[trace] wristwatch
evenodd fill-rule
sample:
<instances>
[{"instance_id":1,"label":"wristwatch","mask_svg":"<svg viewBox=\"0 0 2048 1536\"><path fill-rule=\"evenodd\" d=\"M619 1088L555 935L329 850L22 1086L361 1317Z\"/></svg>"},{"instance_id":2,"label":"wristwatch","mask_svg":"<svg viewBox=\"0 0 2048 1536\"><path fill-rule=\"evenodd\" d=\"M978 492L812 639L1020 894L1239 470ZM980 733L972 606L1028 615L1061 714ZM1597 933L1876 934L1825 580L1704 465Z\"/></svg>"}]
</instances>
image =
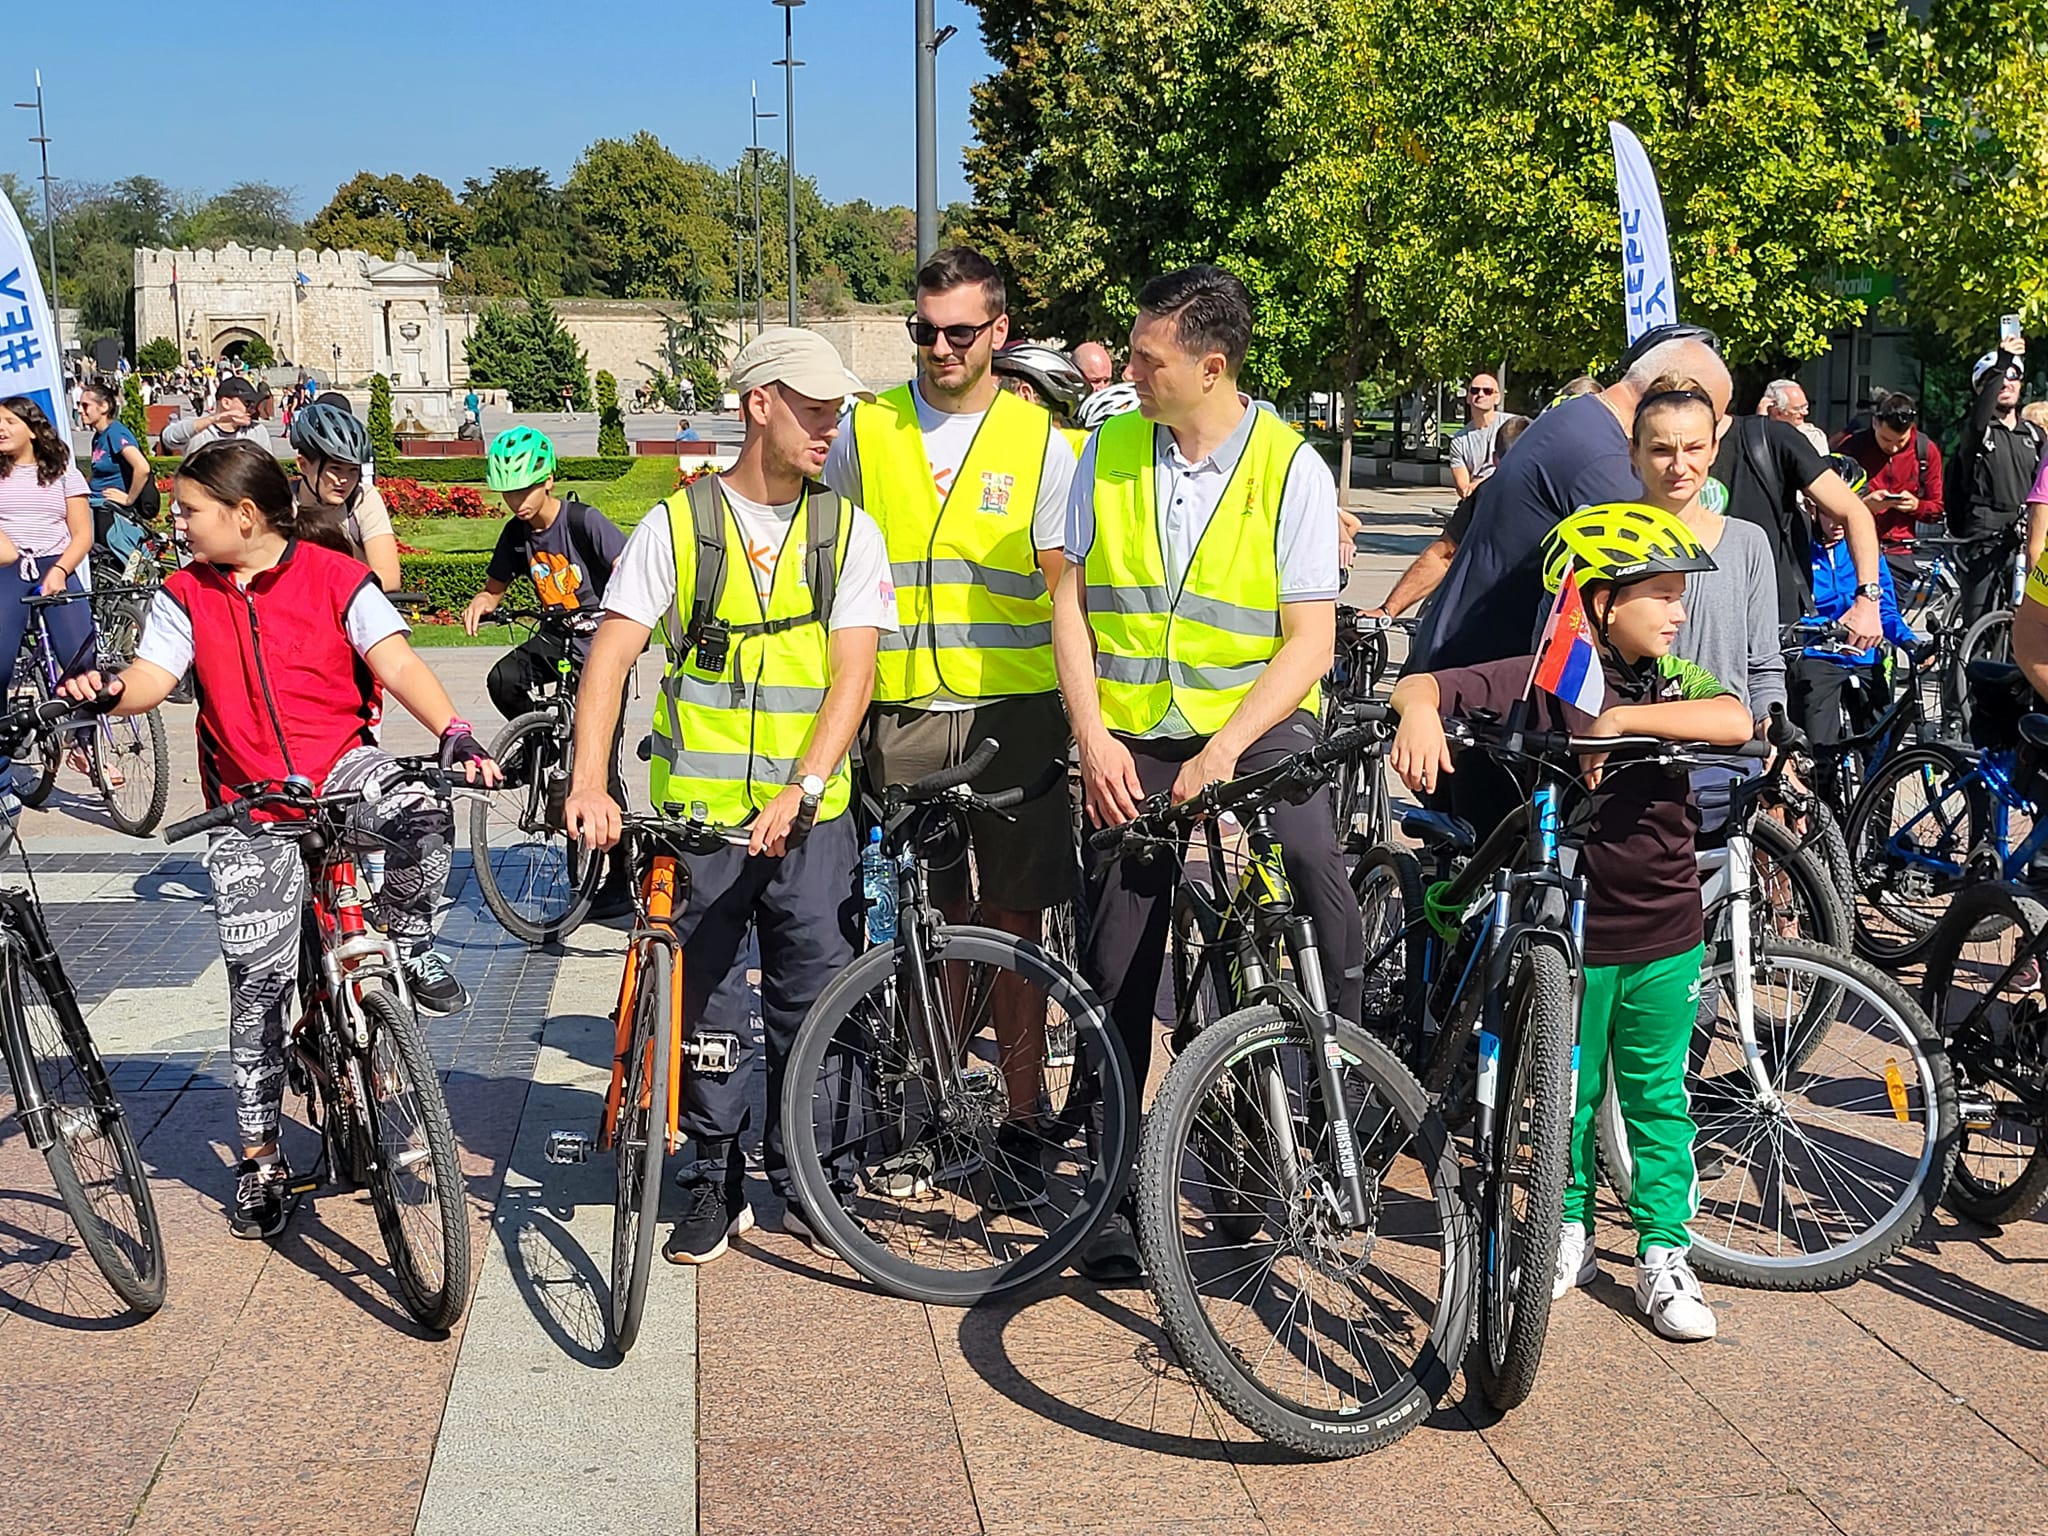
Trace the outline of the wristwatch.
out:
<instances>
[{"instance_id":1,"label":"wristwatch","mask_svg":"<svg viewBox=\"0 0 2048 1536\"><path fill-rule=\"evenodd\" d=\"M808 800L816 801L821 799L826 787L826 781L820 776L813 774L806 774L801 777L798 784L803 797Z\"/></svg>"},{"instance_id":2,"label":"wristwatch","mask_svg":"<svg viewBox=\"0 0 2048 1536\"><path fill-rule=\"evenodd\" d=\"M1882 586L1880 582L1873 581L1859 584L1856 591L1859 598L1865 598L1875 601L1880 601L1882 596Z\"/></svg>"}]
</instances>

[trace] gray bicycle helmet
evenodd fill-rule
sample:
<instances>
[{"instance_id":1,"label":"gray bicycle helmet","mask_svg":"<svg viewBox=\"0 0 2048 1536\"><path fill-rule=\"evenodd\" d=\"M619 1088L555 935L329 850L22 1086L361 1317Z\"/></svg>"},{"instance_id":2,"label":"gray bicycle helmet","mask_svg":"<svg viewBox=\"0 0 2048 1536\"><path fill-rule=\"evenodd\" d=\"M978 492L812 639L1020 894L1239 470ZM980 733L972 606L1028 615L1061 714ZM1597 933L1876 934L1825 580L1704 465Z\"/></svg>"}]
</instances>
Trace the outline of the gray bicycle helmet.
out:
<instances>
[{"instance_id":1,"label":"gray bicycle helmet","mask_svg":"<svg viewBox=\"0 0 2048 1536\"><path fill-rule=\"evenodd\" d=\"M301 455L311 455L326 461L362 464L371 460L371 446L366 427L347 410L315 401L294 415L288 438L295 452Z\"/></svg>"},{"instance_id":2,"label":"gray bicycle helmet","mask_svg":"<svg viewBox=\"0 0 2048 1536\"><path fill-rule=\"evenodd\" d=\"M1092 430L1111 417L1138 409L1139 401L1134 386L1125 381L1107 386L1084 399L1075 412L1076 424L1085 429Z\"/></svg>"},{"instance_id":3,"label":"gray bicycle helmet","mask_svg":"<svg viewBox=\"0 0 2048 1536\"><path fill-rule=\"evenodd\" d=\"M996 352L993 357L993 369L999 376L1016 378L1030 384L1043 400L1059 411L1071 413L1088 392L1088 385L1065 353L1044 344L1026 341L1013 343Z\"/></svg>"}]
</instances>

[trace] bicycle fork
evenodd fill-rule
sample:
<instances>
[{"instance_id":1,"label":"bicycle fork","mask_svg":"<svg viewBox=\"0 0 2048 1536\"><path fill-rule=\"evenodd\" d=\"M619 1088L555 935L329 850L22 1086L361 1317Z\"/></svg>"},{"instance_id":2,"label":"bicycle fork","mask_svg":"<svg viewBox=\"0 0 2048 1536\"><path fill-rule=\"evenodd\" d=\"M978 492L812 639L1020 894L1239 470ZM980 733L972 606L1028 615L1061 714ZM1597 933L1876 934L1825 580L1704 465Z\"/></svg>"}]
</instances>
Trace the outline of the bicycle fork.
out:
<instances>
[{"instance_id":1,"label":"bicycle fork","mask_svg":"<svg viewBox=\"0 0 2048 1536\"><path fill-rule=\"evenodd\" d=\"M1305 915L1293 915L1287 920L1287 938L1301 990L1309 1005L1307 1016L1315 1072L1329 1126L1344 1222L1354 1231L1369 1225L1374 1208L1366 1187L1342 1075L1343 1057L1323 976L1312 920ZM1262 1086L1265 1108L1292 1188L1301 1188L1303 1167L1284 1084L1276 1064L1264 1069Z\"/></svg>"}]
</instances>

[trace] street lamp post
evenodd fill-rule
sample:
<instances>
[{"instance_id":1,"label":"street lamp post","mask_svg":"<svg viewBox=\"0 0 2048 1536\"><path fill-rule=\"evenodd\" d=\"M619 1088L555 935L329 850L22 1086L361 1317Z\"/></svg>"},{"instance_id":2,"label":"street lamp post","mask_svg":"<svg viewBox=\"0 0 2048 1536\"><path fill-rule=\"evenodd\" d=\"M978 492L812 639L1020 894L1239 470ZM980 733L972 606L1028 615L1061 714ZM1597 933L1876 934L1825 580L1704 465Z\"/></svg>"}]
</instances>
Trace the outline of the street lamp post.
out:
<instances>
[{"instance_id":1,"label":"street lamp post","mask_svg":"<svg viewBox=\"0 0 2048 1536\"><path fill-rule=\"evenodd\" d=\"M785 11L785 41L784 58L774 62L785 69L786 186L787 255L788 269L788 324L794 328L799 322L798 301L796 203L796 146L794 122L794 69L803 63L794 57L792 21L794 9L804 4L806 0L773 0L774 4Z\"/></svg>"},{"instance_id":2,"label":"street lamp post","mask_svg":"<svg viewBox=\"0 0 2048 1536\"><path fill-rule=\"evenodd\" d=\"M935 67L938 49L958 31L954 25L935 30L935 0L917 0L915 11L916 43L915 96L916 211L915 224L916 259L920 265L936 250L938 234L936 147Z\"/></svg>"},{"instance_id":3,"label":"street lamp post","mask_svg":"<svg viewBox=\"0 0 2048 1536\"><path fill-rule=\"evenodd\" d=\"M740 344L745 345L745 252L743 187L741 169L735 165L735 217L734 221L735 247L735 295Z\"/></svg>"},{"instance_id":4,"label":"street lamp post","mask_svg":"<svg viewBox=\"0 0 2048 1536\"><path fill-rule=\"evenodd\" d=\"M36 93L34 102L15 103L16 108L35 111L37 118L37 134L29 141L39 146L41 157L41 173L47 256L50 278L50 308L58 356L58 363L61 367L64 349L54 234L54 221L52 197L52 180L49 169L48 146L50 142L46 127L43 86L38 68L35 72Z\"/></svg>"},{"instance_id":5,"label":"street lamp post","mask_svg":"<svg viewBox=\"0 0 2048 1536\"><path fill-rule=\"evenodd\" d=\"M759 157L761 150L758 135L758 123L764 119L771 120L778 115L773 112L762 112L758 106L758 82L749 82L752 101L753 135L751 150L751 160L753 172L753 244L755 264L756 333L765 328L765 293L762 269L760 190L759 183Z\"/></svg>"}]
</instances>

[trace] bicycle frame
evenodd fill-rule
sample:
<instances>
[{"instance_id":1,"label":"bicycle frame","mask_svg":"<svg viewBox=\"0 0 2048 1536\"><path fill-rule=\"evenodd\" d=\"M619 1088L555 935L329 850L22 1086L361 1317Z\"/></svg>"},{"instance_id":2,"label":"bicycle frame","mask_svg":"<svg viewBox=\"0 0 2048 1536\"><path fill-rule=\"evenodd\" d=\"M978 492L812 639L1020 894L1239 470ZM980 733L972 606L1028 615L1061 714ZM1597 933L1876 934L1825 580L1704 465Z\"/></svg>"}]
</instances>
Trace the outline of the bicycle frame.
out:
<instances>
[{"instance_id":1,"label":"bicycle frame","mask_svg":"<svg viewBox=\"0 0 2048 1536\"><path fill-rule=\"evenodd\" d=\"M671 1045L670 1061L679 1067L669 1073L663 1117L665 1153L677 1152L683 1140L679 1132L681 1065L687 1060L683 1013L683 946L674 929L674 917L690 891L687 870L671 852L656 852L641 886L644 920L636 925L630 936L615 1016L614 1058L596 1145L599 1151L611 1150L630 1068L634 1029L633 1003L643 951L647 945L661 945L670 951L672 966L668 1017Z\"/></svg>"},{"instance_id":2,"label":"bicycle frame","mask_svg":"<svg viewBox=\"0 0 2048 1536\"><path fill-rule=\"evenodd\" d=\"M1945 813L1944 806L1953 795L1924 807L1890 835L1884 848L1887 855L1906 865L1930 873L1947 882L1959 882L1967 876L1969 866L1933 857L1909 841L1911 832L1932 818L1945 838L1965 826L1968 813L1967 787L1974 781L1986 788L1991 800L1990 849L1998 861L1998 878L2018 882L2033 860L2048 844L2048 822L2038 822L2017 846L2009 845L2010 819L2015 810L2032 812L2029 803L2013 781L2014 754L2005 750L1983 751L1972 760L1958 749L1959 761L1970 763L1970 772L1953 786L1964 794L1956 814Z\"/></svg>"},{"instance_id":3,"label":"bicycle frame","mask_svg":"<svg viewBox=\"0 0 2048 1536\"><path fill-rule=\"evenodd\" d=\"M13 1086L16 1114L32 1147L41 1153L57 1140L56 1108L46 1100L33 1061L14 968L27 965L57 1012L61 1026L68 1032L87 1030L75 994L65 974L38 904L25 891L0 889L0 999L0 1045ZM117 1117L125 1114L95 1050L89 1056L90 1087Z\"/></svg>"}]
</instances>

